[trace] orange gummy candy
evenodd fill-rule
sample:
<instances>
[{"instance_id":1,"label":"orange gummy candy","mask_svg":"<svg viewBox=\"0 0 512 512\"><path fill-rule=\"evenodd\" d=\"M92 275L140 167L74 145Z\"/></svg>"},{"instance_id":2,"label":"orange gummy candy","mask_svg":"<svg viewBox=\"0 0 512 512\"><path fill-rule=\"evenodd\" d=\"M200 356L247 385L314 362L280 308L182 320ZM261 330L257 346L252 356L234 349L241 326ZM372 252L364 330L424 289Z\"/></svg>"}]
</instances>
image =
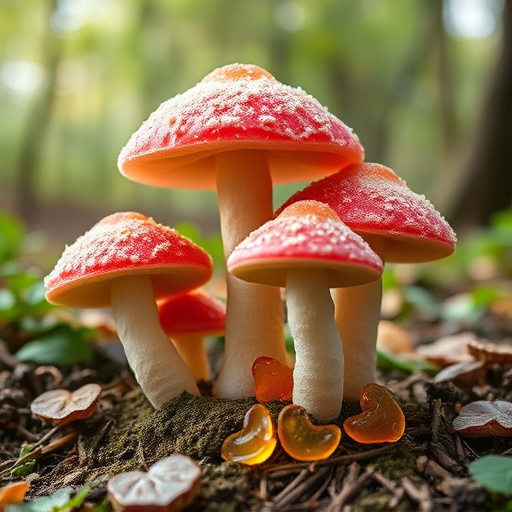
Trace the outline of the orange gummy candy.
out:
<instances>
[{"instance_id":1,"label":"orange gummy candy","mask_svg":"<svg viewBox=\"0 0 512 512\"><path fill-rule=\"evenodd\" d=\"M279 361L270 357L262 356L256 359L252 366L252 372L254 380L255 392L255 396L258 401L264 403L275 400L288 401L292 400L293 382L293 370Z\"/></svg>"},{"instance_id":2,"label":"orange gummy candy","mask_svg":"<svg viewBox=\"0 0 512 512\"><path fill-rule=\"evenodd\" d=\"M239 462L248 465L253 465L262 463L267 460L274 451L277 441L274 426L271 418L270 413L266 407L260 404L256 404L249 409L244 418L243 426L242 430L231 435L224 441L221 450L221 455L224 460L231 462Z\"/></svg>"},{"instance_id":3,"label":"orange gummy candy","mask_svg":"<svg viewBox=\"0 0 512 512\"><path fill-rule=\"evenodd\" d=\"M347 434L356 441L364 444L387 442L395 442L400 439L404 432L405 428L405 417L400 407L389 390L384 387L374 383L370 383L363 387L360 402L363 413L347 418L343 425Z\"/></svg>"},{"instance_id":4,"label":"orange gummy candy","mask_svg":"<svg viewBox=\"0 0 512 512\"><path fill-rule=\"evenodd\" d=\"M339 427L333 424L316 426L312 424L304 408L294 404L290 404L282 409L278 419L278 436L283 448L289 455L295 459L303 461L313 461L326 459L335 451L339 444L341 439L341 431Z\"/></svg>"}]
</instances>

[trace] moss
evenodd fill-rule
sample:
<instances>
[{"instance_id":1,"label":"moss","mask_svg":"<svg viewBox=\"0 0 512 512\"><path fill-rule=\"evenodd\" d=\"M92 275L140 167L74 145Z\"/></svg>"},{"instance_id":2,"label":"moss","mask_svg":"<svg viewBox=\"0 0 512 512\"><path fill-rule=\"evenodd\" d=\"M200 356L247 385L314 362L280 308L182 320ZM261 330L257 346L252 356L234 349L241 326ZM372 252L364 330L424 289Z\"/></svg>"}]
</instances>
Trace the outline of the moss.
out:
<instances>
[{"instance_id":1,"label":"moss","mask_svg":"<svg viewBox=\"0 0 512 512\"><path fill-rule=\"evenodd\" d=\"M222 463L220 453L222 444L227 436L241 429L244 417L249 408L256 403L254 397L235 400L221 399L201 396L197 397L185 393L155 411L138 388L128 394L117 404L114 414L114 425L102 441L101 445L91 458L89 466L89 474L93 480L105 474L110 476L122 472L147 467L164 457L174 453L185 454L196 460L205 460L212 463ZM275 421L283 404L267 404Z\"/></svg>"}]
</instances>

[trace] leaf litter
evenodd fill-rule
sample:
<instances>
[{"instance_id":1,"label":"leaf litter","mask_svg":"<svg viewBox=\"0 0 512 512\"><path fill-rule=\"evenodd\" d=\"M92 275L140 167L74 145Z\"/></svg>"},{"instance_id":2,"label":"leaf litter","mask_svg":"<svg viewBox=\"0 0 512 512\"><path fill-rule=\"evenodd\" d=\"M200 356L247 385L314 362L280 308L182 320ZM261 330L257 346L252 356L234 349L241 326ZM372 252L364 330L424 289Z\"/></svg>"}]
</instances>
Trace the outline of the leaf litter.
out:
<instances>
[{"instance_id":1,"label":"leaf litter","mask_svg":"<svg viewBox=\"0 0 512 512\"><path fill-rule=\"evenodd\" d=\"M395 396L406 417L405 435L396 443L364 445L351 440L343 431L341 444L330 458L316 462L295 462L278 446L269 460L260 466L250 467L221 461L221 446L226 437L242 428L245 412L256 403L256 399L226 400L184 394L155 411L143 395L126 368L97 350L94 365L76 365L55 367L15 362L6 351L0 351L0 486L23 480L29 484L26 499L49 496L63 488L70 488L77 492L86 485L92 486L85 500L97 504L106 499L108 479L124 471L147 471L153 464L174 453L188 455L202 468L201 487L189 510L355 510L470 510L485 510L490 496L484 487L470 476L468 468L472 462L489 455L508 457L512 454L512 440L508 438L463 438L454 431L452 423L464 405L477 401L512 401L512 365L490 362L485 367L485 378L475 381L437 381L425 372L408 374L396 369L388 369L378 377ZM43 424L31 414L30 405L43 392L63 388L72 392L91 382L102 386L98 409L92 417L59 427ZM18 464L21 446L28 446L27 460L34 458L28 474L13 475L10 470ZM335 422L341 429L345 419L361 412L359 404L348 402L343 405L342 414ZM284 403L272 402L267 405L275 423Z\"/></svg>"}]
</instances>

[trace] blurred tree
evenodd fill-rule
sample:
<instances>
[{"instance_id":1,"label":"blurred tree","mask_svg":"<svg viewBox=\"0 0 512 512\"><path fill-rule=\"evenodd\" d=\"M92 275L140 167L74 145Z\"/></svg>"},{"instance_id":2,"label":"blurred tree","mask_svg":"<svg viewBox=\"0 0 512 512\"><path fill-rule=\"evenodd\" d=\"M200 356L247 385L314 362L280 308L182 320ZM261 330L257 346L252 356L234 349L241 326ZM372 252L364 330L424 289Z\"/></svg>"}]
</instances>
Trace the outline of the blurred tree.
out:
<instances>
[{"instance_id":1,"label":"blurred tree","mask_svg":"<svg viewBox=\"0 0 512 512\"><path fill-rule=\"evenodd\" d=\"M505 0L502 17L503 23L500 55L490 81L487 94L479 120L476 124L476 131L470 142L466 157L460 172L452 182L452 200L448 207L448 217L455 226L482 225L487 224L492 214L509 206L512 200L512 2Z\"/></svg>"},{"instance_id":2,"label":"blurred tree","mask_svg":"<svg viewBox=\"0 0 512 512\"><path fill-rule=\"evenodd\" d=\"M45 135L47 131L54 100L56 78L60 55L60 46L52 26L51 19L56 7L56 0L46 0L45 5L45 14L46 20L40 42L41 54L41 60L43 64L46 78L37 96L34 101L25 123L25 128L21 138L19 150L19 158L15 175L15 188L17 213L30 224L33 220L38 208L38 198L36 178L45 142Z\"/></svg>"}]
</instances>

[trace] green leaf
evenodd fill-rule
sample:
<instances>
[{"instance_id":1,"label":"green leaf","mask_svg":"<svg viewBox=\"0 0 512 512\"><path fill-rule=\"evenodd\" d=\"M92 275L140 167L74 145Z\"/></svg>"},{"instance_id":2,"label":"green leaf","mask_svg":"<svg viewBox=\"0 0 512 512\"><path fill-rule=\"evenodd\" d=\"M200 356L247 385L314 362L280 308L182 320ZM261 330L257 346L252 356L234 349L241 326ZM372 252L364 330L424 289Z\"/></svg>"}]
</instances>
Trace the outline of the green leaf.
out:
<instances>
[{"instance_id":1,"label":"green leaf","mask_svg":"<svg viewBox=\"0 0 512 512\"><path fill-rule=\"evenodd\" d=\"M25 234L23 224L14 216L5 212L0 212L0 262L6 262L14 259L20 254L23 239Z\"/></svg>"},{"instance_id":2,"label":"green leaf","mask_svg":"<svg viewBox=\"0 0 512 512\"><path fill-rule=\"evenodd\" d=\"M436 364L426 361L419 361L421 362L410 361L393 355L381 349L377 349L377 367L381 370L399 370L408 373L413 373L423 371L431 374L436 373L439 369Z\"/></svg>"},{"instance_id":3,"label":"green leaf","mask_svg":"<svg viewBox=\"0 0 512 512\"><path fill-rule=\"evenodd\" d=\"M10 505L5 508L6 512L53 512L70 510L73 508L66 505L70 504L72 488L70 487L65 487L60 489L50 496L37 498L29 502L18 505Z\"/></svg>"},{"instance_id":4,"label":"green leaf","mask_svg":"<svg viewBox=\"0 0 512 512\"><path fill-rule=\"evenodd\" d=\"M60 324L50 330L24 345L16 354L17 358L24 362L34 362L38 364L48 364L59 365L74 364L84 362L90 362L93 356L93 350L87 339L91 332L90 329L81 328L75 329L67 324Z\"/></svg>"},{"instance_id":5,"label":"green leaf","mask_svg":"<svg viewBox=\"0 0 512 512\"><path fill-rule=\"evenodd\" d=\"M60 489L50 496L37 498L29 502L18 505L9 505L5 507L5 512L67 512L73 510L77 510L81 507L91 488L89 485L86 485L77 491L76 496L70 497L73 490L71 487L65 487Z\"/></svg>"},{"instance_id":6,"label":"green leaf","mask_svg":"<svg viewBox=\"0 0 512 512\"><path fill-rule=\"evenodd\" d=\"M487 455L471 463L468 468L470 476L479 483L485 487L488 491L498 493L507 496L512 495L512 457L501 456L497 455Z\"/></svg>"}]
</instances>

